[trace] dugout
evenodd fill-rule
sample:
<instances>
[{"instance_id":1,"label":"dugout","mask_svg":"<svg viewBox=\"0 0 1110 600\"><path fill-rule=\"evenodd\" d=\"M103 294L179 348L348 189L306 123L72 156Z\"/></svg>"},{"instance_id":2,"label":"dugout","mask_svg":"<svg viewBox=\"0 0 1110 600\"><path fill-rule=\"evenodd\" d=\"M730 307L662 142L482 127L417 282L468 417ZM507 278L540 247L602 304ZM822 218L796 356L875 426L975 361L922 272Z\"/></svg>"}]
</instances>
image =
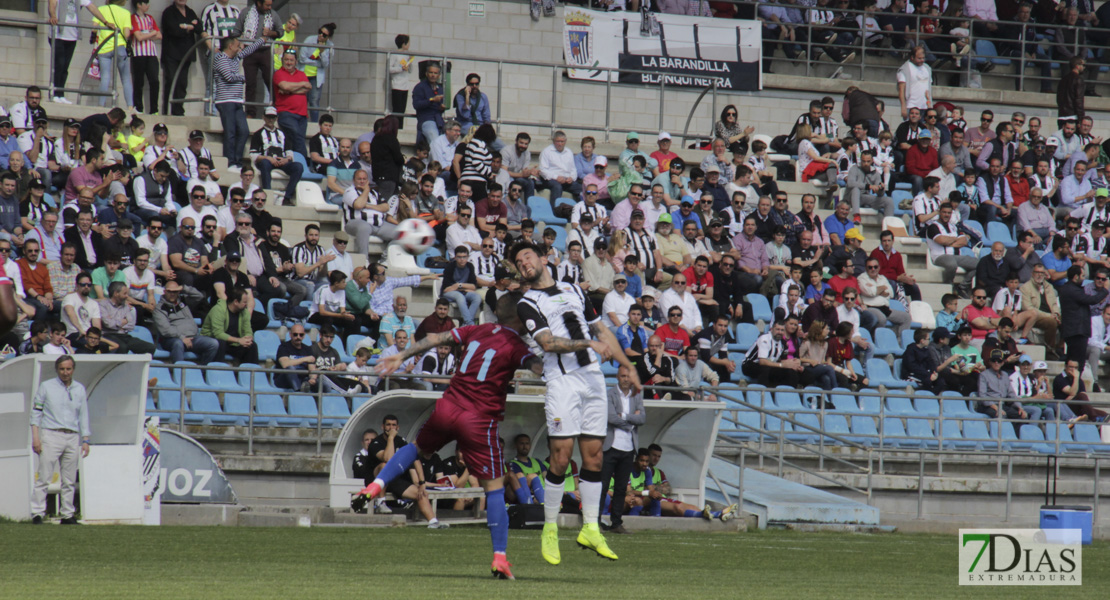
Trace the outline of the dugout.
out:
<instances>
[{"instance_id":1,"label":"dugout","mask_svg":"<svg viewBox=\"0 0 1110 600\"><path fill-rule=\"evenodd\" d=\"M647 423L639 429L639 442L644 447L656 442L665 449L661 466L666 473L673 489L672 497L700 506L705 502L704 482L708 469L724 404L719 402L665 401L646 400ZM441 393L406 390L394 390L373 396L354 411L341 432L335 445L329 477L330 506L334 508L350 507L350 493L361 489L364 482L352 476L352 460L361 447L362 432L370 428L380 432L383 417L390 413L399 418L401 435L410 442L415 439L420 427L431 413ZM511 394L507 398L506 417L501 426L501 434L508 446L505 456L512 457L511 439L519 433L527 433L533 440L533 456L542 459L546 457L546 429L542 396ZM442 458L453 455L455 448L452 444L439 451ZM573 459L582 465L577 450Z\"/></svg>"},{"instance_id":2,"label":"dugout","mask_svg":"<svg viewBox=\"0 0 1110 600\"><path fill-rule=\"evenodd\" d=\"M77 492L80 497L80 513L83 521L141 524L144 505L142 444L149 355L82 355L75 357L74 380L83 384L87 391L91 436L89 457L80 460ZM41 382L55 377L54 363L57 356L37 354L19 357L0 364L0 482L0 515L17 520L31 519L30 504L37 466L37 457L31 449L30 413L33 397Z\"/></svg>"}]
</instances>

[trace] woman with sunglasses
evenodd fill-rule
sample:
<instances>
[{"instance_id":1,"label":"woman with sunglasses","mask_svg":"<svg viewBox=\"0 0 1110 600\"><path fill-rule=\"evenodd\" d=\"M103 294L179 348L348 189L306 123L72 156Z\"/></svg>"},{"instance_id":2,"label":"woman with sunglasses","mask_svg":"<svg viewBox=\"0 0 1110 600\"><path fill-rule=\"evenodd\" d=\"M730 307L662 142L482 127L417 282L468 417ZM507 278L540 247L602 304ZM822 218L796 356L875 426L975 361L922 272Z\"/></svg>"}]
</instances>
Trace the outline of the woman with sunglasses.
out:
<instances>
[{"instance_id":1,"label":"woman with sunglasses","mask_svg":"<svg viewBox=\"0 0 1110 600\"><path fill-rule=\"evenodd\" d=\"M307 100L309 108L309 120L315 122L319 117L319 106L321 91L326 82L327 73L334 52L332 39L336 29L336 23L328 23L321 26L315 36L307 36L303 43L308 44L317 44L318 46L306 46L299 49L299 61L312 86L307 95Z\"/></svg>"},{"instance_id":2,"label":"woman with sunglasses","mask_svg":"<svg viewBox=\"0 0 1110 600\"><path fill-rule=\"evenodd\" d=\"M756 130L752 125L742 129L738 121L738 110L735 105L728 105L723 110L719 120L714 126L714 137L724 141L731 152L739 154L746 154L748 147L748 138Z\"/></svg>"}]
</instances>

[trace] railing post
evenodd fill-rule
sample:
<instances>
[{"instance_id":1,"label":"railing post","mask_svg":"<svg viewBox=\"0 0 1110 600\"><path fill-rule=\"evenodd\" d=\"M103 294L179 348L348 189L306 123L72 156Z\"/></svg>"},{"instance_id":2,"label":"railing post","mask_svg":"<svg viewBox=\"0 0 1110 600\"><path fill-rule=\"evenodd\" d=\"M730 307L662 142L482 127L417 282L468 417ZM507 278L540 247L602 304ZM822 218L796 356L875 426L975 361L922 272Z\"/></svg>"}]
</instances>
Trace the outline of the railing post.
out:
<instances>
[{"instance_id":1,"label":"railing post","mask_svg":"<svg viewBox=\"0 0 1110 600\"><path fill-rule=\"evenodd\" d=\"M1010 518L1012 498L1012 478L1013 456L1012 454L1007 456L1006 498L1004 522L1009 522Z\"/></svg>"},{"instance_id":2,"label":"railing post","mask_svg":"<svg viewBox=\"0 0 1110 600\"><path fill-rule=\"evenodd\" d=\"M120 63L119 59L116 55L116 51L118 48L118 42L117 45L111 52L112 61L111 74L111 100L113 107L117 105L118 93L116 88L117 80L117 74L119 70ZM116 39L112 41L116 44ZM104 75L102 72L101 74L102 78Z\"/></svg>"},{"instance_id":3,"label":"railing post","mask_svg":"<svg viewBox=\"0 0 1110 600\"><path fill-rule=\"evenodd\" d=\"M393 103L393 96L392 92L393 88L392 84L393 74L390 66L393 52L389 51L386 55L387 92L386 97L387 113L392 114L396 112Z\"/></svg>"},{"instance_id":4,"label":"railing post","mask_svg":"<svg viewBox=\"0 0 1110 600\"><path fill-rule=\"evenodd\" d=\"M745 459L746 449L741 446L739 461L739 469L737 501L738 509L742 512L743 510L744 492L744 481ZM1097 482L1096 484L1096 500L1097 498ZM1096 516L1097 518L1097 500L1096 503ZM1097 467L1097 459L1096 461L1096 469Z\"/></svg>"},{"instance_id":5,"label":"railing post","mask_svg":"<svg viewBox=\"0 0 1110 600\"><path fill-rule=\"evenodd\" d=\"M784 436L785 422L780 415L779 420L778 447L778 465L777 476L781 478L783 474L784 446L785 445Z\"/></svg>"},{"instance_id":6,"label":"railing post","mask_svg":"<svg viewBox=\"0 0 1110 600\"><path fill-rule=\"evenodd\" d=\"M612 88L612 70L606 70L606 99L605 122L605 140L607 144L610 140L611 126L611 110Z\"/></svg>"},{"instance_id":7,"label":"railing post","mask_svg":"<svg viewBox=\"0 0 1110 600\"><path fill-rule=\"evenodd\" d=\"M253 457L253 435L254 417L256 410L256 395L255 376L258 373L257 369L252 369L250 378L249 397L248 432L248 455Z\"/></svg>"},{"instance_id":8,"label":"railing post","mask_svg":"<svg viewBox=\"0 0 1110 600\"><path fill-rule=\"evenodd\" d=\"M813 28L807 23L805 26L806 35L805 54L804 60L805 68L805 74L807 77L811 76L812 68L811 60L812 56L812 36Z\"/></svg>"},{"instance_id":9,"label":"railing post","mask_svg":"<svg viewBox=\"0 0 1110 600\"><path fill-rule=\"evenodd\" d=\"M917 519L920 520L923 518L923 501L924 489L923 485L924 477L924 452L919 452L919 464L917 510Z\"/></svg>"},{"instance_id":10,"label":"railing post","mask_svg":"<svg viewBox=\"0 0 1110 600\"><path fill-rule=\"evenodd\" d=\"M718 115L717 108L717 95L719 84L719 80L715 78L713 79L712 96L712 103L710 119L710 137L713 133L713 127L712 123L714 123Z\"/></svg>"},{"instance_id":11,"label":"railing post","mask_svg":"<svg viewBox=\"0 0 1110 600\"><path fill-rule=\"evenodd\" d=\"M1099 459L1096 455L1094 459L1094 475L1093 514L1093 523L1098 524L1098 519L1100 496L1100 466Z\"/></svg>"},{"instance_id":12,"label":"railing post","mask_svg":"<svg viewBox=\"0 0 1110 600\"><path fill-rule=\"evenodd\" d=\"M868 461L867 484L867 488L868 506L873 505L873 490L872 485L873 463L873 458L874 452L870 450L868 452Z\"/></svg>"},{"instance_id":13,"label":"railing post","mask_svg":"<svg viewBox=\"0 0 1110 600\"><path fill-rule=\"evenodd\" d=\"M184 418L186 401L185 390L185 367L179 365L178 369L179 375L179 382L178 386L179 394L179 431L184 432ZM113 62L113 71L115 66Z\"/></svg>"},{"instance_id":14,"label":"railing post","mask_svg":"<svg viewBox=\"0 0 1110 600\"><path fill-rule=\"evenodd\" d=\"M502 106L503 74L503 61L498 60L497 67L498 80L496 92L497 103L496 114L496 120L498 131L501 131L502 117Z\"/></svg>"},{"instance_id":15,"label":"railing post","mask_svg":"<svg viewBox=\"0 0 1110 600\"><path fill-rule=\"evenodd\" d=\"M316 442L316 456L320 456L321 452L322 420L323 416L322 412L323 390L323 383L326 376L322 374L317 380L317 390L316 394L317 404Z\"/></svg>"},{"instance_id":16,"label":"railing post","mask_svg":"<svg viewBox=\"0 0 1110 600\"><path fill-rule=\"evenodd\" d=\"M58 51L57 36L58 26L48 26L48 43L50 46L50 59L49 63L50 67L48 74L49 81L48 81L50 96L51 100L58 95L54 85L55 77L56 51Z\"/></svg>"},{"instance_id":17,"label":"railing post","mask_svg":"<svg viewBox=\"0 0 1110 600\"><path fill-rule=\"evenodd\" d=\"M557 109L557 92L558 72L558 68L553 65L551 71L552 75L551 88L551 133L553 134L556 129Z\"/></svg>"},{"instance_id":18,"label":"railing post","mask_svg":"<svg viewBox=\"0 0 1110 600\"><path fill-rule=\"evenodd\" d=\"M664 131L664 110L665 104L664 100L665 90L665 75L660 73L659 107L658 131Z\"/></svg>"},{"instance_id":19,"label":"railing post","mask_svg":"<svg viewBox=\"0 0 1110 600\"><path fill-rule=\"evenodd\" d=\"M1018 73L1019 79L1018 88L1020 91L1024 91L1024 78L1026 58L1025 45L1025 41L1027 33L1027 24L1022 23L1021 32L1021 42L1019 45L1019 66Z\"/></svg>"}]
</instances>

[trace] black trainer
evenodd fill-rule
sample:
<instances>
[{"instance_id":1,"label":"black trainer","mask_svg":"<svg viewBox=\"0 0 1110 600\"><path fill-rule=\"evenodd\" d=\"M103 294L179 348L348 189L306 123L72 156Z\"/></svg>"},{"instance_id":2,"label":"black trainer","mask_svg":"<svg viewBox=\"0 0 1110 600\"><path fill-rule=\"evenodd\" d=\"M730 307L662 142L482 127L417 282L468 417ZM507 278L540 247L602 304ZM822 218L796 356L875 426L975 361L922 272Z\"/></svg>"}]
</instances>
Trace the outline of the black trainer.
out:
<instances>
[{"instance_id":1,"label":"black trainer","mask_svg":"<svg viewBox=\"0 0 1110 600\"><path fill-rule=\"evenodd\" d=\"M65 525L78 525L80 524L75 517L65 518L61 519L60 524Z\"/></svg>"},{"instance_id":2,"label":"black trainer","mask_svg":"<svg viewBox=\"0 0 1110 600\"><path fill-rule=\"evenodd\" d=\"M37 515L34 515L32 519L32 524L35 525L39 525L43 524L43 520L41 516Z\"/></svg>"}]
</instances>

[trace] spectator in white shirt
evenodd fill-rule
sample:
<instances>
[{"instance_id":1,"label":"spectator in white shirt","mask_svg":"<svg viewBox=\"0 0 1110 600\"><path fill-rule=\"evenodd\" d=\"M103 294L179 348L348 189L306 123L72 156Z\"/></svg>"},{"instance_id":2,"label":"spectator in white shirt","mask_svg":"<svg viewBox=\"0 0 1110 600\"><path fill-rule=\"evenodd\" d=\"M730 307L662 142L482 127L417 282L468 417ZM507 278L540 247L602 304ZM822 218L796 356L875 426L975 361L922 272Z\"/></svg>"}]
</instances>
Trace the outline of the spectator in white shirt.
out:
<instances>
[{"instance_id":1,"label":"spectator in white shirt","mask_svg":"<svg viewBox=\"0 0 1110 600\"><path fill-rule=\"evenodd\" d=\"M329 263L329 268L334 271L337 270L344 273L349 279L353 273L353 260L351 256L347 251L350 237L345 231L338 231L333 236L333 246L326 251L327 254L334 255L336 258Z\"/></svg>"},{"instance_id":2,"label":"spectator in white shirt","mask_svg":"<svg viewBox=\"0 0 1110 600\"><path fill-rule=\"evenodd\" d=\"M482 238L478 230L472 223L473 209L464 207L458 211L458 219L446 229L446 247L451 249L456 248L461 245L470 248L472 252L480 251Z\"/></svg>"},{"instance_id":3,"label":"spectator in white shirt","mask_svg":"<svg viewBox=\"0 0 1110 600\"><path fill-rule=\"evenodd\" d=\"M1098 382L1100 370L1099 366L1102 359L1110 359L1110 305L1104 307L1101 314L1091 317L1091 336L1088 341L1087 353L1088 367L1094 380Z\"/></svg>"},{"instance_id":4,"label":"spectator in white shirt","mask_svg":"<svg viewBox=\"0 0 1110 600\"><path fill-rule=\"evenodd\" d=\"M552 139L552 144L543 150L540 155L539 168L542 179L539 187L547 187L550 191L550 201L553 207L557 199L562 196L564 192L569 192L572 198L576 199L582 194L581 182L577 180L577 171L574 161L574 154L566 148L567 136L562 130L556 131Z\"/></svg>"},{"instance_id":5,"label":"spectator in white shirt","mask_svg":"<svg viewBox=\"0 0 1110 600\"><path fill-rule=\"evenodd\" d=\"M671 286L662 296L660 300L660 307L665 315L674 305L682 309L683 315L680 325L692 336L702 329L702 323L701 312L694 296L687 289L686 274L680 273L672 278Z\"/></svg>"},{"instance_id":6,"label":"spectator in white shirt","mask_svg":"<svg viewBox=\"0 0 1110 600\"><path fill-rule=\"evenodd\" d=\"M636 299L626 292L628 283L625 273L619 273L613 277L614 289L605 295L602 309L605 325L612 328L621 326L628 321L628 310L636 303Z\"/></svg>"},{"instance_id":7,"label":"spectator in white shirt","mask_svg":"<svg viewBox=\"0 0 1110 600\"><path fill-rule=\"evenodd\" d=\"M197 185L189 188L189 205L183 208L178 212L177 219L177 226L180 230L182 222L186 218L192 218L195 223L203 223L204 217L211 216L219 220L216 209L209 205L208 193L203 185Z\"/></svg>"},{"instance_id":8,"label":"spectator in white shirt","mask_svg":"<svg viewBox=\"0 0 1110 600\"><path fill-rule=\"evenodd\" d=\"M225 202L219 186L212 173L213 164L208 158L202 158L197 159L197 168L198 176L189 180L185 187L188 190L192 190L199 185L203 187L207 192L209 203L215 206L222 206Z\"/></svg>"}]
</instances>

